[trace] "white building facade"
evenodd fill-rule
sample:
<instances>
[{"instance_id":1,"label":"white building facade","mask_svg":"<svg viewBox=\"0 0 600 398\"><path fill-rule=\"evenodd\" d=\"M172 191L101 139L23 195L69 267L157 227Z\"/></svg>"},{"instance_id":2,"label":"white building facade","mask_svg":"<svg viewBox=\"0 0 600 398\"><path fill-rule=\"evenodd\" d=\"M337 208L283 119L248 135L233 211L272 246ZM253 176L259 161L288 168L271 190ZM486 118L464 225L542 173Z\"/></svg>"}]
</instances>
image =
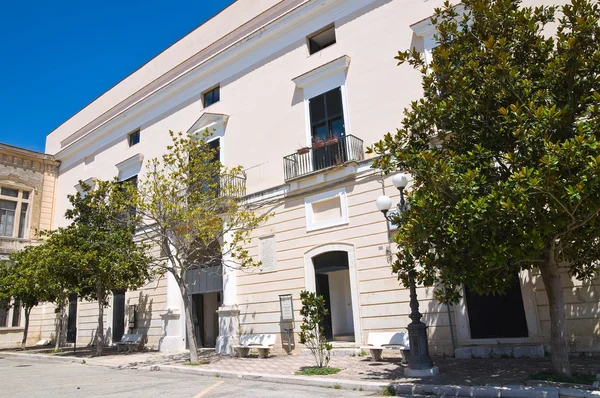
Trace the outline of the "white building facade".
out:
<instances>
[{"instance_id":1,"label":"white building facade","mask_svg":"<svg viewBox=\"0 0 600 398\"><path fill-rule=\"evenodd\" d=\"M264 263L262 269L239 271L226 270L221 278L200 271L193 282L196 330L204 346L215 346L219 352L228 353L239 333L273 333L279 335L278 349L300 349L293 333L288 341L280 310L280 295L291 294L295 316L294 333L299 331L300 290L308 289L326 296L331 314L325 326L327 337L340 347L359 347L372 331L402 331L409 322L408 290L401 288L390 267L393 248L388 225L373 203L381 193L398 198L390 179L373 170L364 149L400 125L403 108L421 96L420 75L408 66L398 67L394 57L398 50L415 47L427 55L435 43L428 18L443 1L371 0L238 0L133 73L49 134L45 150L61 162L56 188L55 227L67 223L62 217L68 205L66 195L75 191L79 180L143 177L145 162L164 153L170 141L168 130L190 132L209 128L215 132L222 162L229 167L240 165L245 169L247 200L271 207L274 215L254 233L250 252ZM418 288L424 321L428 324L431 352L452 354L455 347L479 344L532 344L541 346L549 341L549 316L543 284L535 273L523 272L509 302L486 301L466 291L462 303L453 307L440 306L429 289ZM175 281L168 275L135 292L114 295L104 326L114 341L120 338L131 315L135 320L130 331L147 335L147 345L167 352L186 349L185 324L182 299ZM569 325L573 350L600 351L598 332L598 282L585 284L567 279ZM71 332L80 344L92 344L96 327L95 304L72 300ZM496 308L508 308L511 318L501 318L492 325L484 313L499 313Z\"/></svg>"}]
</instances>

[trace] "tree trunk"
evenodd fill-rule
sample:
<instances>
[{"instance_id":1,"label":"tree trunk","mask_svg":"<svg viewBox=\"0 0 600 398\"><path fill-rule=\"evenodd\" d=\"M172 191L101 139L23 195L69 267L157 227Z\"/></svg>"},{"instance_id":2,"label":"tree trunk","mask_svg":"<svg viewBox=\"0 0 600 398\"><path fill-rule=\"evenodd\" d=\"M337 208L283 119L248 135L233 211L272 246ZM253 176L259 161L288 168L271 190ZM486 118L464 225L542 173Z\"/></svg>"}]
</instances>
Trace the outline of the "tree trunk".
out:
<instances>
[{"instance_id":1,"label":"tree trunk","mask_svg":"<svg viewBox=\"0 0 600 398\"><path fill-rule=\"evenodd\" d=\"M32 307L25 307L24 311L25 313L25 323L21 345L21 349L25 349L28 333L29 322L29 318ZM17 310L16 307L15 310Z\"/></svg>"},{"instance_id":2,"label":"tree trunk","mask_svg":"<svg viewBox=\"0 0 600 398\"><path fill-rule=\"evenodd\" d=\"M199 345L196 340L196 336L194 328L194 321L192 304L189 296L185 290L188 290L183 288L181 289L183 298L184 306L186 330L187 339L188 343L188 347L190 351L190 363L196 363L199 361L198 352L197 350Z\"/></svg>"},{"instance_id":3,"label":"tree trunk","mask_svg":"<svg viewBox=\"0 0 600 398\"><path fill-rule=\"evenodd\" d=\"M56 329L55 347L55 351L59 351L58 350L60 346L60 342L62 330L63 322L63 316L64 306L61 304L59 304L58 313L58 321Z\"/></svg>"},{"instance_id":4,"label":"tree trunk","mask_svg":"<svg viewBox=\"0 0 600 398\"><path fill-rule=\"evenodd\" d=\"M548 299L551 324L551 359L553 372L569 377L572 376L569 360L569 352L565 311L565 299L561 277L558 265L556 261L556 249L553 242L547 252L546 262L540 266L540 270Z\"/></svg>"},{"instance_id":5,"label":"tree trunk","mask_svg":"<svg viewBox=\"0 0 600 398\"><path fill-rule=\"evenodd\" d=\"M104 294L103 289L99 287L98 290L98 312L99 310L98 317L98 326L96 340L96 355L101 356L103 352L104 344L104 337L103 312L104 308L103 304Z\"/></svg>"}]
</instances>

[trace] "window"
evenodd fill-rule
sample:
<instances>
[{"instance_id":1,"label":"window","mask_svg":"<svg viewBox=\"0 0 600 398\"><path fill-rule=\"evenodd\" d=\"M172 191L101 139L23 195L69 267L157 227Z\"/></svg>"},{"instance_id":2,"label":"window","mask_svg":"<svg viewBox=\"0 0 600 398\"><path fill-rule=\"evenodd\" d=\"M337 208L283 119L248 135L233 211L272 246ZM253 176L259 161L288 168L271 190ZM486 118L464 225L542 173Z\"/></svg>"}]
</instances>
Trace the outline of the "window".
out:
<instances>
[{"instance_id":1,"label":"window","mask_svg":"<svg viewBox=\"0 0 600 398\"><path fill-rule=\"evenodd\" d=\"M12 327L16 327L20 326L21 310L21 304L19 300L15 300L13 306L12 323Z\"/></svg>"},{"instance_id":2,"label":"window","mask_svg":"<svg viewBox=\"0 0 600 398\"><path fill-rule=\"evenodd\" d=\"M313 34L308 37L309 52L311 55L319 51L336 43L335 28L333 24Z\"/></svg>"},{"instance_id":3,"label":"window","mask_svg":"<svg viewBox=\"0 0 600 398\"><path fill-rule=\"evenodd\" d=\"M133 206L129 206L125 212L126 213L121 216L121 221L127 223L131 220L135 218L137 214L136 208ZM134 187L137 187L138 177L137 175L134 176L126 179L119 182L123 187L123 189L125 184L130 184Z\"/></svg>"},{"instance_id":4,"label":"window","mask_svg":"<svg viewBox=\"0 0 600 398\"><path fill-rule=\"evenodd\" d=\"M7 327L8 315L9 309L6 302L0 302L0 327Z\"/></svg>"},{"instance_id":5,"label":"window","mask_svg":"<svg viewBox=\"0 0 600 398\"><path fill-rule=\"evenodd\" d=\"M311 134L314 141L319 141L334 137L341 137L345 135L345 127L344 122L342 101L341 88L338 87L325 93L309 99L309 105L311 128Z\"/></svg>"},{"instance_id":6,"label":"window","mask_svg":"<svg viewBox=\"0 0 600 398\"><path fill-rule=\"evenodd\" d=\"M220 86L216 86L210 90L203 93L203 107L207 107L219 101L220 99Z\"/></svg>"},{"instance_id":7,"label":"window","mask_svg":"<svg viewBox=\"0 0 600 398\"><path fill-rule=\"evenodd\" d=\"M130 147L139 143L140 141L140 131L139 129L135 131L130 133L129 132L128 139L129 147Z\"/></svg>"},{"instance_id":8,"label":"window","mask_svg":"<svg viewBox=\"0 0 600 398\"><path fill-rule=\"evenodd\" d=\"M27 226L30 197L30 191L23 190L15 188L1 187L0 190L0 236L24 238L27 234L28 229Z\"/></svg>"},{"instance_id":9,"label":"window","mask_svg":"<svg viewBox=\"0 0 600 398\"><path fill-rule=\"evenodd\" d=\"M10 302L0 301L0 328L11 327L21 327L21 319L22 307L20 301L16 300L12 304L12 306Z\"/></svg>"}]
</instances>

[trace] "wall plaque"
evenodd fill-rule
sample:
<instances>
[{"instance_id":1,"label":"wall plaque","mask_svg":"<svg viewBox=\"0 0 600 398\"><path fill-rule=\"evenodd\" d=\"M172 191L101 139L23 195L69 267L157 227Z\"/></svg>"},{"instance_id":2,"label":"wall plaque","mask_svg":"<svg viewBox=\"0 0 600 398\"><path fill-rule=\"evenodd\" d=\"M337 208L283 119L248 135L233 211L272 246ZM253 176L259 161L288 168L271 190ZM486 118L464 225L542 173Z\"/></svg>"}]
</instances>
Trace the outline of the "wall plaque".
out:
<instances>
[{"instance_id":1,"label":"wall plaque","mask_svg":"<svg viewBox=\"0 0 600 398\"><path fill-rule=\"evenodd\" d=\"M291 294L286 294L284 295L279 295L281 315L282 322L294 322L294 316L292 296Z\"/></svg>"},{"instance_id":2,"label":"wall plaque","mask_svg":"<svg viewBox=\"0 0 600 398\"><path fill-rule=\"evenodd\" d=\"M269 236L259 238L258 252L259 256L259 261L262 261L261 269L263 272L276 271L276 259L275 238L273 235Z\"/></svg>"}]
</instances>

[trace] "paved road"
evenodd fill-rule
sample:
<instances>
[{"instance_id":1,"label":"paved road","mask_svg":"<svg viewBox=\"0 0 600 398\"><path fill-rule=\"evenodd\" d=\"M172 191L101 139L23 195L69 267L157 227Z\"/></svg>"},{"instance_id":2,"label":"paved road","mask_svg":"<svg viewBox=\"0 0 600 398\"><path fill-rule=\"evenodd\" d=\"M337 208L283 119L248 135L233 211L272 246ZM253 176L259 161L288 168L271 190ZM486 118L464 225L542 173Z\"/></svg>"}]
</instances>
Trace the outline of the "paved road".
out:
<instances>
[{"instance_id":1,"label":"paved road","mask_svg":"<svg viewBox=\"0 0 600 398\"><path fill-rule=\"evenodd\" d=\"M272 383L181 374L132 370L118 370L81 364L57 362L9 357L0 355L0 397L58 397L62 398L79 397L182 397L190 398L211 397L269 397L300 398L372 396L372 393L314 387L307 387Z\"/></svg>"}]
</instances>

